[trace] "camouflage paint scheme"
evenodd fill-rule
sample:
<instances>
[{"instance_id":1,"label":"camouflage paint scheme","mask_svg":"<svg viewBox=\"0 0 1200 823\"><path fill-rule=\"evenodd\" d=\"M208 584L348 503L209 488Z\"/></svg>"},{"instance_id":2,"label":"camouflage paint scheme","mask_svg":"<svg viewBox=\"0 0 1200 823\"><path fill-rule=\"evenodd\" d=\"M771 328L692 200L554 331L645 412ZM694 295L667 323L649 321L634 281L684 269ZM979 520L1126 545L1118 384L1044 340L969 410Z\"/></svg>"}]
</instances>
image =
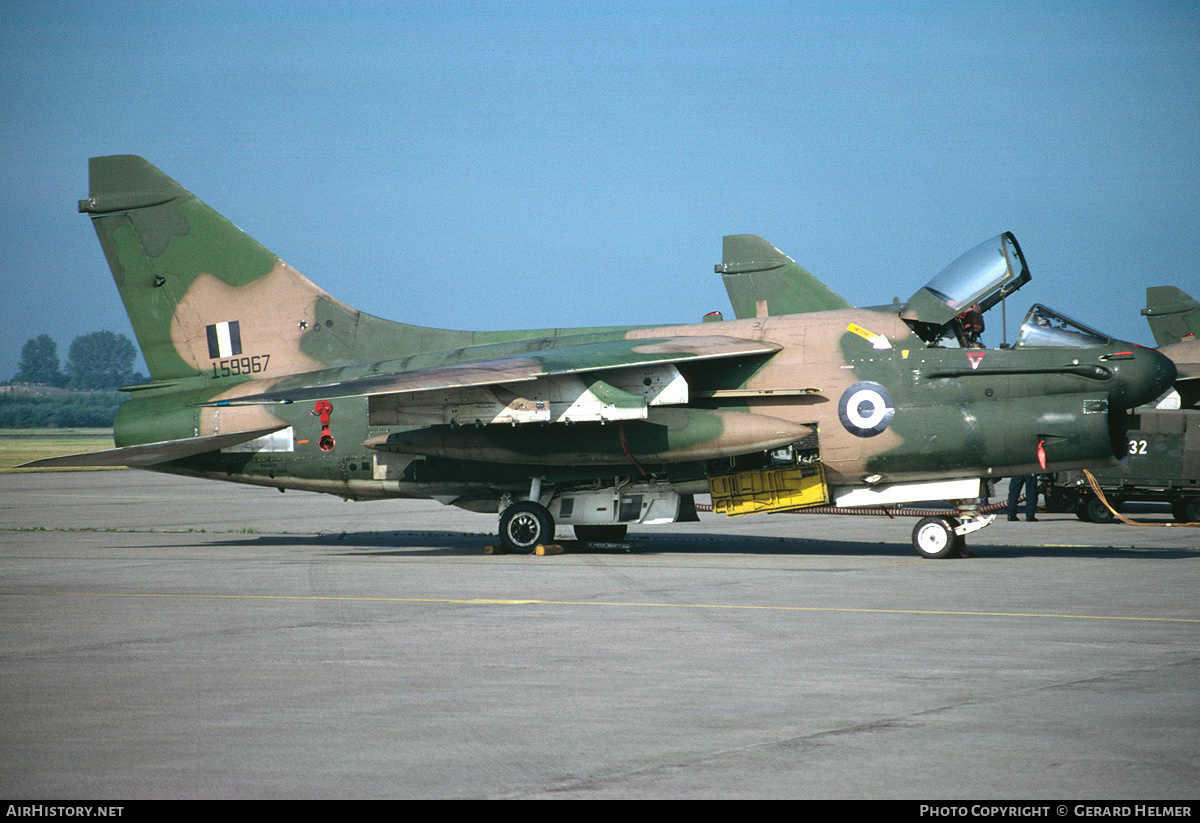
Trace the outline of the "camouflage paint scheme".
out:
<instances>
[{"instance_id":1,"label":"camouflage paint scheme","mask_svg":"<svg viewBox=\"0 0 1200 823\"><path fill-rule=\"evenodd\" d=\"M1146 316L1160 352L1173 360L1179 372L1174 386L1179 398L1163 398L1155 408L1136 409L1127 431L1127 456L1116 466L1095 471L1094 477L1107 503L1119 511L1127 501L1151 501L1168 503L1176 520L1182 523L1200 523L1200 336L1200 303L1174 286L1147 287L1145 308L1141 313ZM1093 522L1115 522L1114 514L1094 493L1089 479L1082 472L1068 471L1054 474L1050 494L1065 508L1072 508L1081 520Z\"/></svg>"},{"instance_id":2,"label":"camouflage paint scheme","mask_svg":"<svg viewBox=\"0 0 1200 823\"><path fill-rule=\"evenodd\" d=\"M1147 288L1147 306L1141 313L1146 316L1160 352L1171 359L1176 365L1178 372L1175 388L1180 396L1181 408L1200 408L1200 303L1177 287L1160 286Z\"/></svg>"},{"instance_id":3,"label":"camouflage paint scheme","mask_svg":"<svg viewBox=\"0 0 1200 823\"><path fill-rule=\"evenodd\" d=\"M923 290L906 305L855 309L760 237L727 237L722 271L739 320L650 327L477 332L434 329L388 321L356 311L320 289L145 160L130 155L91 159L90 196L79 209L90 215L151 372L152 383L134 388L115 421L116 450L75 460L124 464L216 479L337 494L348 498L431 497L478 511L495 511L526 497L545 503L572 489L616 488L629 483L656 484L684 496L708 491L708 476L802 441L816 445L829 489L912 484L911 500L929 499L923 481L1010 476L1039 470L1039 447L1050 469L1111 465L1123 436L1123 411L1158 394L1175 375L1165 357L1115 340L1078 348L969 349L939 345L957 314Z\"/></svg>"}]
</instances>

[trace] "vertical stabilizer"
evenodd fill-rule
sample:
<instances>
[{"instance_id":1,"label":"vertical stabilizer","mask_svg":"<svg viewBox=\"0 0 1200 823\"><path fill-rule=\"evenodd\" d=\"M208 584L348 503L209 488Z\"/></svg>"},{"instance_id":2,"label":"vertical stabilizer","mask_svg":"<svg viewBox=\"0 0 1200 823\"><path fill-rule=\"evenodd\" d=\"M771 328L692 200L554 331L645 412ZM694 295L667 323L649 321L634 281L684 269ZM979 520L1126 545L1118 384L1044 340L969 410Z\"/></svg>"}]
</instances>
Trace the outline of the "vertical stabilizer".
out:
<instances>
[{"instance_id":1,"label":"vertical stabilizer","mask_svg":"<svg viewBox=\"0 0 1200 823\"><path fill-rule=\"evenodd\" d=\"M716 272L721 274L737 319L768 315L772 316L838 309L851 308L852 304L834 292L789 257L763 238L755 235L732 235L723 238L723 262L715 267Z\"/></svg>"},{"instance_id":2,"label":"vertical stabilizer","mask_svg":"<svg viewBox=\"0 0 1200 823\"><path fill-rule=\"evenodd\" d=\"M1190 335L1200 338L1200 303L1178 288L1171 286L1147 287L1146 293L1147 307L1140 312L1146 316L1158 347L1177 343Z\"/></svg>"},{"instance_id":3,"label":"vertical stabilizer","mask_svg":"<svg viewBox=\"0 0 1200 823\"><path fill-rule=\"evenodd\" d=\"M142 157L120 155L90 159L90 198L79 203L79 210L90 215L153 379L170 380L210 372L219 363L241 370L244 356L248 371L295 372L321 367L320 360L301 353L301 324L314 324L316 303L330 297Z\"/></svg>"},{"instance_id":4,"label":"vertical stabilizer","mask_svg":"<svg viewBox=\"0 0 1200 823\"><path fill-rule=\"evenodd\" d=\"M90 215L152 376L158 382L198 375L273 377L463 344L464 335L383 320L359 312L336 300L143 158L126 154L90 159L90 198L79 202L79 210Z\"/></svg>"}]
</instances>

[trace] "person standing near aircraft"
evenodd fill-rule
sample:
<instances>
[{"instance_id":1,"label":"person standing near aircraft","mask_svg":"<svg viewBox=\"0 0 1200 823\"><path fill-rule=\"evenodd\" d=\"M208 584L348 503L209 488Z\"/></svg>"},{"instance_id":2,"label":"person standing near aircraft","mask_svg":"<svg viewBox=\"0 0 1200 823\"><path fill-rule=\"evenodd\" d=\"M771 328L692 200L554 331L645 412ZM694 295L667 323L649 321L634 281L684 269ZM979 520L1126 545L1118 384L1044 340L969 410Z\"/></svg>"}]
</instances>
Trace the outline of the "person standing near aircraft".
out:
<instances>
[{"instance_id":1,"label":"person standing near aircraft","mask_svg":"<svg viewBox=\"0 0 1200 823\"><path fill-rule=\"evenodd\" d=\"M1018 521L1017 510L1021 489L1025 489L1025 510L1027 522L1036 522L1038 477L1034 474L1010 477L1006 514L1009 521Z\"/></svg>"}]
</instances>

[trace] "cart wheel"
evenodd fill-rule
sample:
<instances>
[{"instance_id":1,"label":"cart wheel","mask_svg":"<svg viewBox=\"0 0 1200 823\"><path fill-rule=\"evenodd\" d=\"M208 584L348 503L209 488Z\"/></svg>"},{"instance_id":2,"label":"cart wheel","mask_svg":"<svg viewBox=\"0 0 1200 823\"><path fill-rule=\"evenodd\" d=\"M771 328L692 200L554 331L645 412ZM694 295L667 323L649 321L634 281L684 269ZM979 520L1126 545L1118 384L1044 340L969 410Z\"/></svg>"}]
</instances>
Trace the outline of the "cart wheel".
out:
<instances>
[{"instance_id":1,"label":"cart wheel","mask_svg":"<svg viewBox=\"0 0 1200 823\"><path fill-rule=\"evenodd\" d=\"M1096 497L1090 497L1085 505L1087 517L1085 519L1090 522L1106 524L1114 521L1114 514ZM1113 502L1114 509L1118 505Z\"/></svg>"}]
</instances>

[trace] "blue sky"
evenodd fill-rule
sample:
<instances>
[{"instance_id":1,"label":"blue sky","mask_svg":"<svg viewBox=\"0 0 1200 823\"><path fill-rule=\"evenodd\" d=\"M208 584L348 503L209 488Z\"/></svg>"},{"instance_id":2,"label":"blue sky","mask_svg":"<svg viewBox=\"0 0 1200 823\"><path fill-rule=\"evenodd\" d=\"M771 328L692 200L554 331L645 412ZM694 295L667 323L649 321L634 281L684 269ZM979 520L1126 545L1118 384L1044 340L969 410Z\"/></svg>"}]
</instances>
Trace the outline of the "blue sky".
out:
<instances>
[{"instance_id":1,"label":"blue sky","mask_svg":"<svg viewBox=\"0 0 1200 823\"><path fill-rule=\"evenodd\" d=\"M46 331L57 339L62 360L73 336L103 328L132 335L94 234L74 204L87 195L87 157L120 152L143 155L332 294L371 314L433 326L484 329L692 322L714 308L732 314L714 265L725 233L761 233L856 305L903 300L967 248L1006 229L1016 233L1034 279L1009 305L1009 338L1029 304L1037 301L1135 343L1153 343L1141 309L1147 285L1175 285L1200 296L1200 4L1192 2L739 2L294 4L213 2L0 3L1 272L13 295L0 314L11 331L0 348L0 380L13 375L24 340Z\"/></svg>"}]
</instances>

